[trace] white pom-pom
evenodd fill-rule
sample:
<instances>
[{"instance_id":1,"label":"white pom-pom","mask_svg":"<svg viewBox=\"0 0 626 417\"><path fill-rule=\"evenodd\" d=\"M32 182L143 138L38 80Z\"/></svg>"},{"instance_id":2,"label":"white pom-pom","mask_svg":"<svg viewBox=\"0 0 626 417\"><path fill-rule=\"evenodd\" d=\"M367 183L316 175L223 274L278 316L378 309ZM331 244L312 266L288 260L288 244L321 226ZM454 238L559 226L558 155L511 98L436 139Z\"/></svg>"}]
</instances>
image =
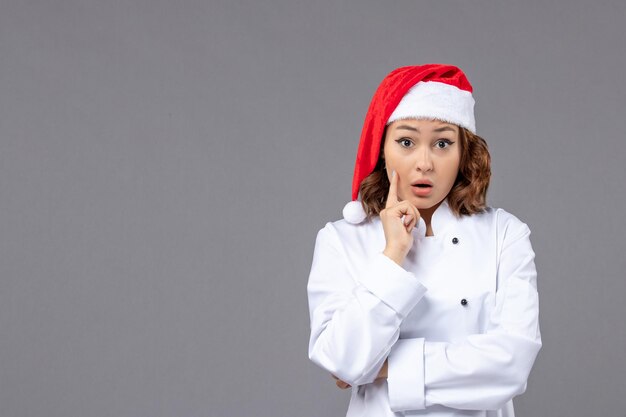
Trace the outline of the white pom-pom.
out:
<instances>
[{"instance_id":1,"label":"white pom-pom","mask_svg":"<svg viewBox=\"0 0 626 417\"><path fill-rule=\"evenodd\" d=\"M351 201L346 204L343 209L343 216L346 221L353 224L358 224L362 222L366 218L366 214L362 206L361 201L355 200L357 201Z\"/></svg>"}]
</instances>

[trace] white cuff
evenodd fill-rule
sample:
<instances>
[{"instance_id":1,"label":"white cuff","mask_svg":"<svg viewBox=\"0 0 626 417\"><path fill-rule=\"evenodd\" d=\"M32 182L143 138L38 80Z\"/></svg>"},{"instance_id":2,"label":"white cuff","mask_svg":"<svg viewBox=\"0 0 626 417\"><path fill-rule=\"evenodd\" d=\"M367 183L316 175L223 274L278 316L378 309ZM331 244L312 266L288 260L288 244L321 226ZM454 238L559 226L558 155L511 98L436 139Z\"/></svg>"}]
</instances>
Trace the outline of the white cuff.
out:
<instances>
[{"instance_id":1,"label":"white cuff","mask_svg":"<svg viewBox=\"0 0 626 417\"><path fill-rule=\"evenodd\" d=\"M424 362L424 338L414 338L410 339L399 339L393 346L388 357L388 375L387 380L388 386L389 402L391 410L395 412L400 412L410 410L420 410L425 409Z\"/></svg>"},{"instance_id":2,"label":"white cuff","mask_svg":"<svg viewBox=\"0 0 626 417\"><path fill-rule=\"evenodd\" d=\"M407 271L381 252L375 255L366 266L364 273L360 277L360 283L379 298L392 308L404 318L421 299L427 290L425 286L417 280L413 273Z\"/></svg>"}]
</instances>

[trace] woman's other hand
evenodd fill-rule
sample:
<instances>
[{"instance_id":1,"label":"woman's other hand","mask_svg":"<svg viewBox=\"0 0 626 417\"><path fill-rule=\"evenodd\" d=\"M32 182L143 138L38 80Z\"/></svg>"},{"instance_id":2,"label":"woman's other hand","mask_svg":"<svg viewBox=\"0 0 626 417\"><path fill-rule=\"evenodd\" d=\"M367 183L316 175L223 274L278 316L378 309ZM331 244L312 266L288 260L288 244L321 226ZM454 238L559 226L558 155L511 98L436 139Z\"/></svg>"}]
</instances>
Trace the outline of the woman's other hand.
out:
<instances>
[{"instance_id":1,"label":"woman's other hand","mask_svg":"<svg viewBox=\"0 0 626 417\"><path fill-rule=\"evenodd\" d=\"M419 220L420 214L416 207L407 200L402 201L398 201L397 193L398 185L398 174L393 170L385 208L380 212L380 216L383 226L386 242L386 246L383 253L394 261L400 266L412 246L414 238L411 232Z\"/></svg>"},{"instance_id":2,"label":"woman's other hand","mask_svg":"<svg viewBox=\"0 0 626 417\"><path fill-rule=\"evenodd\" d=\"M386 359L378 374L376 378L376 380L383 378L387 378L388 367L388 363ZM336 384L338 388L345 389L351 387L351 385L331 374L334 379L336 380Z\"/></svg>"},{"instance_id":3,"label":"woman's other hand","mask_svg":"<svg viewBox=\"0 0 626 417\"><path fill-rule=\"evenodd\" d=\"M332 376L336 381L337 388L338 387L342 389L346 389L352 386L336 377L335 375L331 374Z\"/></svg>"}]
</instances>

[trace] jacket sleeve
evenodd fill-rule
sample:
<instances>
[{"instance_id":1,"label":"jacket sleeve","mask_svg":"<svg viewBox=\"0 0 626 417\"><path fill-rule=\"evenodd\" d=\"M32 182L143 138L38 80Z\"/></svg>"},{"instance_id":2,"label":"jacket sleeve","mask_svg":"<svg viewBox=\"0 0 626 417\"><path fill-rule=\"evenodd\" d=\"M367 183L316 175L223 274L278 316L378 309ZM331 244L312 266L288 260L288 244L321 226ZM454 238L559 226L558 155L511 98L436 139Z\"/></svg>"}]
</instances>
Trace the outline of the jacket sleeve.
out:
<instances>
[{"instance_id":1,"label":"jacket sleeve","mask_svg":"<svg viewBox=\"0 0 626 417\"><path fill-rule=\"evenodd\" d=\"M354 386L373 382L399 335L399 328L402 321L427 290L414 276L381 252L373 255L368 259L358 259L359 268L351 267L334 226L329 222L317 235L310 274L307 287L311 329L308 352L312 361L344 381Z\"/></svg>"},{"instance_id":2,"label":"jacket sleeve","mask_svg":"<svg viewBox=\"0 0 626 417\"><path fill-rule=\"evenodd\" d=\"M388 383L390 406L393 411L419 410L435 404L458 409L475 410L498 410L510 400L525 391L528 377L536 357L542 345L538 317L538 297L534 253L529 239L530 231L525 223L519 222L513 231L509 230L512 237L505 237L497 269L498 279L501 283L496 293L495 304L485 333L470 335L458 343L431 342L422 338L401 339L393 346L388 359Z\"/></svg>"}]
</instances>

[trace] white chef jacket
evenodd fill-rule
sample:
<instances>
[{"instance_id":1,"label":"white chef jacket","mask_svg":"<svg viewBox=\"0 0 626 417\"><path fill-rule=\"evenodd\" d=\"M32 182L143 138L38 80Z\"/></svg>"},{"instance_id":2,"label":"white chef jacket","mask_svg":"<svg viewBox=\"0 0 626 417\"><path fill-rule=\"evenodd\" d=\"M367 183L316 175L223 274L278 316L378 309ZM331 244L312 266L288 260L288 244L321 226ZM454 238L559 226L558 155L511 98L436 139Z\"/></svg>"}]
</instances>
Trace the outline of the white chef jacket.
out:
<instances>
[{"instance_id":1,"label":"white chef jacket","mask_svg":"<svg viewBox=\"0 0 626 417\"><path fill-rule=\"evenodd\" d=\"M343 219L327 223L317 234L311 270L307 286L311 329L308 352L312 361L352 386L347 417L380 417L408 415L514 417L512 398L526 391L527 379L542 344L538 319L538 297L534 253L529 239L530 231L527 225L505 210L488 207L484 213L456 218L445 199L433 214L431 221L434 236L425 237L426 227L423 218L413 230L414 242L401 267L383 253L386 242L380 216L356 224ZM388 378L375 379L386 358L388 361Z\"/></svg>"}]
</instances>

